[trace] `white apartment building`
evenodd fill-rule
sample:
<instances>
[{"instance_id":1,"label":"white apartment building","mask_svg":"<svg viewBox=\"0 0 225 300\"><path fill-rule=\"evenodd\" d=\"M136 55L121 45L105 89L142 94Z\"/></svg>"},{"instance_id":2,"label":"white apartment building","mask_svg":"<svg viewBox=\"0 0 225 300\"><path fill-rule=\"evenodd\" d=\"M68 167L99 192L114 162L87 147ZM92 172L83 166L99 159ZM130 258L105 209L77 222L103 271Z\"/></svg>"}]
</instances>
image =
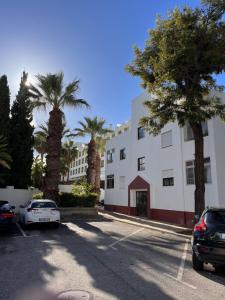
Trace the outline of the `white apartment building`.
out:
<instances>
[{"instance_id":1,"label":"white apartment building","mask_svg":"<svg viewBox=\"0 0 225 300\"><path fill-rule=\"evenodd\" d=\"M144 128L140 127L139 122L140 118L148 113L143 103L146 99L150 100L151 96L144 93L133 100L132 105L132 114L130 122L127 123L126 130L122 127L117 129L118 134L110 139L107 143L106 148L107 159L105 171L106 180L105 201L105 209L126 214L144 216L154 220L176 223L182 225L191 226L194 215L194 191L195 187L194 170L194 142L191 128L187 126L180 128L177 123L170 123L165 126L159 135L155 137L145 132ZM225 124L219 118L214 118L203 125L204 135L205 176L206 184L206 206L211 205L221 205L225 206ZM221 100L225 103L225 95L220 93Z\"/></svg>"}]
</instances>

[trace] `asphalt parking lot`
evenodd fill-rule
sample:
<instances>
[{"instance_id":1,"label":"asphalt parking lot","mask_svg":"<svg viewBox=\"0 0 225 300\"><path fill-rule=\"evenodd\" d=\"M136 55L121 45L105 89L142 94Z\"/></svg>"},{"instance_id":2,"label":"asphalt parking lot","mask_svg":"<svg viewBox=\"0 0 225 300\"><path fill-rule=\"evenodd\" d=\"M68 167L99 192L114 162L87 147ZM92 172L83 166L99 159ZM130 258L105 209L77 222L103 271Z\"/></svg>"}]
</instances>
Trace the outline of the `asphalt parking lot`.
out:
<instances>
[{"instance_id":1,"label":"asphalt parking lot","mask_svg":"<svg viewBox=\"0 0 225 300\"><path fill-rule=\"evenodd\" d=\"M0 277L0 299L16 299L26 290L33 288L40 290L49 290L56 294L66 290L80 290L87 291L93 295L93 299L203 299L224 299L225 289L225 274L216 274L211 266L206 266L205 271L200 273L195 272L191 266L191 256L190 239L156 231L104 218L100 220L79 220L62 224L59 229L44 227L36 227L24 231L17 225L11 234L0 235L0 264L1 268Z\"/></svg>"}]
</instances>

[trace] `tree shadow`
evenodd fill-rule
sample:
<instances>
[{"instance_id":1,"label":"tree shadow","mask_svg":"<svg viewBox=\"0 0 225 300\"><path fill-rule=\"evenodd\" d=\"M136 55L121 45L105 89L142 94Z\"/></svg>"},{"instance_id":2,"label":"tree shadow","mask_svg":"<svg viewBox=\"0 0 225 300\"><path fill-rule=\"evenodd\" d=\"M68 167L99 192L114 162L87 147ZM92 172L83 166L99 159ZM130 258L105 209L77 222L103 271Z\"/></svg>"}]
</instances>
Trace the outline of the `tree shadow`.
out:
<instances>
[{"instance_id":1,"label":"tree shadow","mask_svg":"<svg viewBox=\"0 0 225 300\"><path fill-rule=\"evenodd\" d=\"M162 273L174 270L174 265L179 265L180 260L179 256L174 255L173 250L180 250L179 247L183 245L183 241L177 242L171 247L171 240L153 239L144 243L141 242L141 237L132 236L132 241L128 240L113 247L109 246L125 236L120 232L116 232L109 229L107 233L97 226L94 221L90 222L84 220L74 221L75 229L69 226L70 223L63 225L57 231L47 228L41 228L41 236L34 237L35 231L29 230L30 237L19 237L14 239L10 238L0 241L0 263L1 267L0 280L2 287L0 290L0 299L14 299L15 293L23 287L30 287L34 285L44 288L51 282L55 285L55 292L59 292L58 288L77 288L88 290L98 299L138 299L174 299L167 293L165 288L160 287L158 282L162 279ZM53 256L53 252L58 249L65 254L65 261L60 265L48 258L52 256L52 260L57 260L57 256ZM58 285L56 280L57 272L62 272L66 282ZM69 255L71 265L67 266L68 260ZM83 230L88 236L82 234Z\"/></svg>"}]
</instances>

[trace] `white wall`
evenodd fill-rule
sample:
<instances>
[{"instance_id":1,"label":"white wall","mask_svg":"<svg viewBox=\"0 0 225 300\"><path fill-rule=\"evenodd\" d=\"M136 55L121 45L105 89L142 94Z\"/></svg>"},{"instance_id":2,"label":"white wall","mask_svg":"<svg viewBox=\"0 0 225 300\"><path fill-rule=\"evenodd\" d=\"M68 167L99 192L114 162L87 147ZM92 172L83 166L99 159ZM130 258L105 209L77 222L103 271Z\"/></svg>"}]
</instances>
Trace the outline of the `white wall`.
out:
<instances>
[{"instance_id":1,"label":"white wall","mask_svg":"<svg viewBox=\"0 0 225 300\"><path fill-rule=\"evenodd\" d=\"M59 185L59 191L65 193L71 193L73 185L72 184L70 185Z\"/></svg>"},{"instance_id":2,"label":"white wall","mask_svg":"<svg viewBox=\"0 0 225 300\"><path fill-rule=\"evenodd\" d=\"M24 204L26 201L31 200L33 195L38 193L41 192L37 189L14 189L14 187L13 186L9 186L6 188L1 188L0 191L0 200L4 200L9 201L10 204L14 206L15 206L15 212L17 213L19 210L19 206Z\"/></svg>"}]
</instances>

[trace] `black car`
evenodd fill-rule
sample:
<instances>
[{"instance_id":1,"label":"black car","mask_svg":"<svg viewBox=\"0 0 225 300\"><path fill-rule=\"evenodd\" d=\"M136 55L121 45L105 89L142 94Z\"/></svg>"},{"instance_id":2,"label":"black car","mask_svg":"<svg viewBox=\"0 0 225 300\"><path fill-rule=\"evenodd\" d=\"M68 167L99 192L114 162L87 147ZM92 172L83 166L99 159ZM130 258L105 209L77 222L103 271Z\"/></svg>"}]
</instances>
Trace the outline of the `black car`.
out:
<instances>
[{"instance_id":1,"label":"black car","mask_svg":"<svg viewBox=\"0 0 225 300\"><path fill-rule=\"evenodd\" d=\"M193 268L198 271L203 270L203 263L210 263L214 266L216 270L225 267L225 208L210 207L205 209L199 221L194 228L192 242L192 260Z\"/></svg>"},{"instance_id":2,"label":"black car","mask_svg":"<svg viewBox=\"0 0 225 300\"><path fill-rule=\"evenodd\" d=\"M0 230L7 230L12 228L14 223L15 223L15 215L13 211L13 210L15 207L10 205L8 201L4 201L0 200Z\"/></svg>"}]
</instances>

